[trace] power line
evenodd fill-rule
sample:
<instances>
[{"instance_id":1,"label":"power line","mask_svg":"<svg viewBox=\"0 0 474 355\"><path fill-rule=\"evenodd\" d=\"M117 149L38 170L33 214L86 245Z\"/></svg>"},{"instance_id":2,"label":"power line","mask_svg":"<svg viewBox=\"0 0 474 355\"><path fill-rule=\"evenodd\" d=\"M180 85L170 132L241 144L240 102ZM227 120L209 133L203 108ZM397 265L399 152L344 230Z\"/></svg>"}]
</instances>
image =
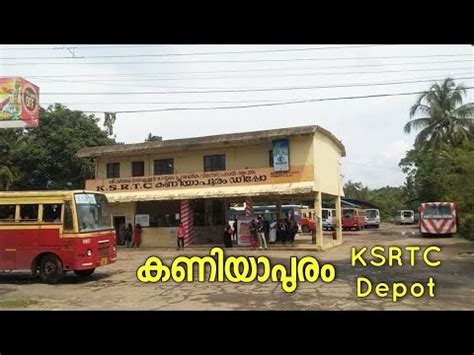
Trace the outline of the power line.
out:
<instances>
[{"instance_id":1,"label":"power line","mask_svg":"<svg viewBox=\"0 0 474 355\"><path fill-rule=\"evenodd\" d=\"M49 78L58 77L99 77L143 76L165 75L200 74L215 74L249 72L283 71L296 70L308 70L331 69L358 67L360 66L334 66L332 67L320 67L316 68L312 67L310 68L306 67L302 68L277 68L255 69L232 70L220 71L197 71L199 72L192 71L188 72L184 71L176 72L164 72L120 74L115 73L105 74L79 74L57 75L26 75L30 78L38 78L45 77ZM424 71L447 70L461 70L474 69L471 67L465 67L463 68L444 68L422 69L412 69L383 71L369 71L347 72L327 72L311 73L311 75L335 75L358 74L362 74L394 72L395 73L407 71ZM219 76L217 77L197 77L196 79L212 78L213 79L220 79L223 77ZM226 78L248 78L246 77L231 77L227 76ZM194 79L193 77L182 77L188 79ZM414 64L412 63L401 63L404 64ZM297 75L307 75L307 73ZM435 64L440 62L431 62Z\"/></svg>"},{"instance_id":2,"label":"power line","mask_svg":"<svg viewBox=\"0 0 474 355\"><path fill-rule=\"evenodd\" d=\"M149 54L114 55L103 55L83 56L69 57L71 56L53 57L49 56L43 57L4 57L3 59L50 59L66 59L89 58L118 58L141 57L157 57L180 56L207 55L236 54L262 53L285 52L296 52L309 51L333 49L338 49L345 48L343 49L354 48L365 48L368 46L356 46L354 47L340 46L338 47L307 47L303 48L281 49L254 50L234 51L206 52L175 53ZM384 46L386 45L376 45L368 47L377 47ZM75 47L73 48L80 49L85 47Z\"/></svg>"},{"instance_id":3,"label":"power line","mask_svg":"<svg viewBox=\"0 0 474 355\"><path fill-rule=\"evenodd\" d=\"M162 54L169 56L182 55L221 54L247 53L264 52L274 52L297 51L320 50L344 49L361 48L383 47L390 46L396 46L394 45L356 45L354 46L339 46L317 47L300 48L292 49L275 49L255 51L239 51L217 52L208 52L194 53L184 54L180 53L176 54ZM79 49L91 48L95 49L106 48L106 49L113 48L149 48L161 46L163 47L163 45L84 45L86 46L78 45L64 45L63 44L64 48L52 47L47 47L43 48L35 47L30 48L28 47L8 48L4 48L0 47L0 50L49 50L66 49L66 47L73 47ZM186 45L186 47L196 46L194 45Z\"/></svg>"},{"instance_id":4,"label":"power line","mask_svg":"<svg viewBox=\"0 0 474 355\"><path fill-rule=\"evenodd\" d=\"M276 49L270 50L248 51L206 52L195 53L155 54L142 54L120 55L106 55L84 56L62 56L54 57L50 56L36 57L3 57L2 60L21 60L28 59L32 60L53 59L83 59L106 58L129 58L152 57L182 56L205 55L235 54L254 53L288 52L317 50L319 48L304 48L300 49ZM383 59L414 58L450 57L472 56L471 52L464 54L441 54L419 55L397 56L374 56L364 57L360 56L354 57L336 57L322 58L294 59L297 60L328 61L341 60L360 60Z\"/></svg>"},{"instance_id":5,"label":"power line","mask_svg":"<svg viewBox=\"0 0 474 355\"><path fill-rule=\"evenodd\" d=\"M2 63L2 66L23 65L105 65L116 64L122 65L127 64L189 64L212 63L246 63L269 62L286 62L309 61L320 61L322 58L293 58L291 59L266 59L244 60L212 60L190 61L138 61L128 62L124 61L120 62L72 62L64 63L66 62L34 62L12 63ZM470 62L473 60L461 60L463 61L423 62L401 63L392 63L373 65L365 64L356 66L378 66L393 65L416 64L450 63ZM355 58L351 60L358 60Z\"/></svg>"},{"instance_id":6,"label":"power line","mask_svg":"<svg viewBox=\"0 0 474 355\"><path fill-rule=\"evenodd\" d=\"M306 77L311 76L344 75L359 74L368 74L372 73L376 74L381 73L393 73L410 72L425 71L466 70L473 69L467 74L471 74L474 69L470 67L464 67L462 68L442 68L406 70L382 71L375 71L345 72L327 73L329 72L321 73L322 72L314 73L306 73L286 74L264 75L236 76L199 77L189 77L167 78L142 78L110 79L99 79L93 80L90 79L78 81L70 80L46 80L40 79L37 81L60 82L101 82L99 83L108 82L125 82L136 81L134 82L143 81L171 81L194 80L212 80L235 79L271 78L290 77L298 77L302 76Z\"/></svg>"},{"instance_id":7,"label":"power line","mask_svg":"<svg viewBox=\"0 0 474 355\"><path fill-rule=\"evenodd\" d=\"M114 113L137 113L154 112L177 111L188 111L211 110L241 109L263 107L279 106L286 105L325 101L348 100L369 98L386 97L403 96L421 94L427 91L418 91L416 92L412 92L384 94L378 94L355 96L337 97L327 98L311 99L290 101L270 103L264 104L259 104L235 106L226 106L204 107L196 107L188 108L190 107L154 109L146 110L134 110L118 111L114 111ZM104 113L104 111L82 111L88 113ZM466 89L470 89L474 88L474 87L466 87Z\"/></svg>"},{"instance_id":8,"label":"power line","mask_svg":"<svg viewBox=\"0 0 474 355\"><path fill-rule=\"evenodd\" d=\"M62 82L83 84L90 85L110 86L129 87L133 87L148 88L146 87L155 88L175 88L200 89L231 90L237 88L222 88L200 87L178 86L172 86L152 85L138 84L140 85L134 84L129 85L127 84L116 84L106 82L108 81L117 81L115 80L107 80L99 82L93 81L81 80L83 81L65 80L47 80L49 81L43 80L49 83L50 82ZM447 75L437 75L439 76L422 77L412 78L415 79L427 79L426 81L438 80L436 78L443 78ZM471 72L466 73L458 73L455 75L465 75L474 74ZM410 82L405 82L392 82L393 84L404 83L412 83ZM453 79L465 79L463 78L458 78L453 76ZM124 80L128 82L130 80Z\"/></svg>"},{"instance_id":9,"label":"power line","mask_svg":"<svg viewBox=\"0 0 474 355\"><path fill-rule=\"evenodd\" d=\"M226 93L249 92L258 92L281 91L304 90L336 88L360 87L367 86L378 86L413 83L429 82L433 80L414 80L412 81L376 83L363 83L353 84L316 86L296 87L265 88L243 89L206 90L194 91L174 91L152 92L101 92L103 93L95 92L73 92L51 93L43 93L43 95L152 95L175 94L189 94ZM458 79L472 79L473 77L463 77Z\"/></svg>"},{"instance_id":10,"label":"power line","mask_svg":"<svg viewBox=\"0 0 474 355\"><path fill-rule=\"evenodd\" d=\"M157 101L142 102L116 102L112 103L108 102L61 102L61 104L68 105L109 105L113 104L118 105L129 105L133 104L140 105L146 105L150 104L154 105L171 104L201 104L238 103L255 103L274 102L277 100L262 99L260 100L226 100L194 101L163 101L155 102ZM45 102L40 105L53 105L60 102Z\"/></svg>"}]
</instances>

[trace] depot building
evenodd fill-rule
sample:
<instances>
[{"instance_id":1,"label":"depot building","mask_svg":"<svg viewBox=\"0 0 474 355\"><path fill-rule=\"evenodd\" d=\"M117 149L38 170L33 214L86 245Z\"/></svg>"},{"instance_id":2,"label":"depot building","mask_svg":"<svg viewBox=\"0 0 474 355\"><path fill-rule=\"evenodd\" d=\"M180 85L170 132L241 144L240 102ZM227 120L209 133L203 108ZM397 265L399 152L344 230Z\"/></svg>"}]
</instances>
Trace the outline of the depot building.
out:
<instances>
[{"instance_id":1,"label":"depot building","mask_svg":"<svg viewBox=\"0 0 474 355\"><path fill-rule=\"evenodd\" d=\"M341 198L343 194L341 178L341 157L345 157L345 149L342 143L330 132L318 126L303 126L278 129L168 140L160 139L137 144L122 144L83 148L77 155L83 158L93 158L95 162L95 179L86 180L85 189L104 192L110 202L115 225L122 223L140 224L143 228L142 237L142 247L176 247L176 230L181 220L186 226L186 244L222 244L226 214L231 206L244 203L248 206L263 204L274 204L278 211L282 204L301 203L309 204L316 216L321 217L322 200L332 201L337 215L336 244L342 243L342 233L340 217ZM323 247L321 218L315 218L318 224L311 241L318 247Z\"/></svg>"}]
</instances>

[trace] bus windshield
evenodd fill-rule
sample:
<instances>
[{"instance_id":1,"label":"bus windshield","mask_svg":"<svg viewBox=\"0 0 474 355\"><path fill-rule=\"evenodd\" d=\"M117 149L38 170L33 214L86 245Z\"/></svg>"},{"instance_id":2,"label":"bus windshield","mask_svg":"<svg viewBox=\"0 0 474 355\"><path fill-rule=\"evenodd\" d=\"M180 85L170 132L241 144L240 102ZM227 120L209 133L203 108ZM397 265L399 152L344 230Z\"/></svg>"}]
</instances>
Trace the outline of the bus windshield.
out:
<instances>
[{"instance_id":1,"label":"bus windshield","mask_svg":"<svg viewBox=\"0 0 474 355\"><path fill-rule=\"evenodd\" d=\"M75 199L78 221L80 232L88 232L113 229L111 222L111 217L109 205L105 196L100 194L80 193L75 195Z\"/></svg>"},{"instance_id":2,"label":"bus windshield","mask_svg":"<svg viewBox=\"0 0 474 355\"><path fill-rule=\"evenodd\" d=\"M365 210L365 215L369 218L376 218L377 216L377 211L373 209L367 209L369 210Z\"/></svg>"},{"instance_id":3,"label":"bus windshield","mask_svg":"<svg viewBox=\"0 0 474 355\"><path fill-rule=\"evenodd\" d=\"M424 216L430 216L428 217L438 216L442 216L451 217L451 211L450 206L442 205L438 206L434 205L427 205L424 214Z\"/></svg>"}]
</instances>

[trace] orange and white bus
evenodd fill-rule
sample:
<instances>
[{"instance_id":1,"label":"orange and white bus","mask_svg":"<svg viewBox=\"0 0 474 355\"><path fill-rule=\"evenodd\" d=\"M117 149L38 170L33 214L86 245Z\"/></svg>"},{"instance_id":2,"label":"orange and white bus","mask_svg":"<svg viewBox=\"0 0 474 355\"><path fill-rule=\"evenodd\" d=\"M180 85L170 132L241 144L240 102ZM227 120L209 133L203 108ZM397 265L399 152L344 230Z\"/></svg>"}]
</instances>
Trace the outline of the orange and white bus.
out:
<instances>
[{"instance_id":1,"label":"orange and white bus","mask_svg":"<svg viewBox=\"0 0 474 355\"><path fill-rule=\"evenodd\" d=\"M39 274L43 282L50 283L57 283L61 281L67 271L72 271L77 275L83 277L91 275L96 267L116 262L116 238L112 223L109 205L105 195L97 192L79 191L31 191L29 192L0 192L0 271L23 270L30 270L33 275Z\"/></svg>"},{"instance_id":2,"label":"orange and white bus","mask_svg":"<svg viewBox=\"0 0 474 355\"><path fill-rule=\"evenodd\" d=\"M419 209L420 217L420 231L423 236L440 236L444 235L449 236L457 232L457 217L455 204L451 202L426 202L421 204Z\"/></svg>"}]
</instances>

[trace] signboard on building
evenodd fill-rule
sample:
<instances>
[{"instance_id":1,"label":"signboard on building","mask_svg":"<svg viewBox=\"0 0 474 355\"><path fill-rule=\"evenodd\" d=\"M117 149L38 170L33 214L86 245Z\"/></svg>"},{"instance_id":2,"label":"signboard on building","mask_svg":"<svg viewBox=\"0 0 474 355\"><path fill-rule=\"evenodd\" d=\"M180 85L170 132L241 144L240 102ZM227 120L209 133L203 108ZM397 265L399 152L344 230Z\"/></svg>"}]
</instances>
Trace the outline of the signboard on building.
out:
<instances>
[{"instance_id":1,"label":"signboard on building","mask_svg":"<svg viewBox=\"0 0 474 355\"><path fill-rule=\"evenodd\" d=\"M290 170L286 171L274 172L272 168L247 169L224 171L208 172L184 174L162 175L153 176L88 180L86 182L86 189L91 190L117 192L128 191L153 190L161 190L191 188L216 187L227 187L251 185L268 184L287 183L313 180L314 172L313 164L303 166L292 166Z\"/></svg>"},{"instance_id":2,"label":"signboard on building","mask_svg":"<svg viewBox=\"0 0 474 355\"><path fill-rule=\"evenodd\" d=\"M289 164L289 139L279 139L277 140L273 140L273 165L274 171L287 171L290 169Z\"/></svg>"},{"instance_id":3,"label":"signboard on building","mask_svg":"<svg viewBox=\"0 0 474 355\"><path fill-rule=\"evenodd\" d=\"M135 222L136 224L140 224L141 227L149 227L150 225L150 215L148 214L139 214L135 215Z\"/></svg>"},{"instance_id":4,"label":"signboard on building","mask_svg":"<svg viewBox=\"0 0 474 355\"><path fill-rule=\"evenodd\" d=\"M35 85L19 77L0 77L0 128L12 128L37 127L39 119L39 88Z\"/></svg>"}]
</instances>

